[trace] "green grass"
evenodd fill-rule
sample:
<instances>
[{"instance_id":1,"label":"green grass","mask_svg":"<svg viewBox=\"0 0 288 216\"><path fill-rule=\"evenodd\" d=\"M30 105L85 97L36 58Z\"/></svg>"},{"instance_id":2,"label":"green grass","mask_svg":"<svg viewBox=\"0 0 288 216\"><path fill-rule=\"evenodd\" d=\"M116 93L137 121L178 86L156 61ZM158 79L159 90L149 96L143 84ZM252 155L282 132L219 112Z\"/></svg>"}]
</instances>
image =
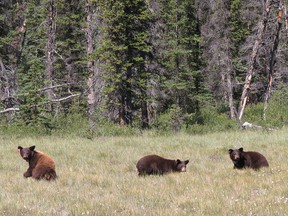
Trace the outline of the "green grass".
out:
<instances>
[{"instance_id":1,"label":"green grass","mask_svg":"<svg viewBox=\"0 0 288 216\"><path fill-rule=\"evenodd\" d=\"M81 138L62 138L54 136L24 138L0 136L0 185L0 215L129 215L280 215L288 215L288 166L287 161L288 143L287 128L268 133L259 131L244 131L198 135L179 134L171 136L157 136L147 133L141 136L123 137L100 137L92 140ZM56 170L59 177L55 182L36 181L30 178L25 180L22 175L29 166L16 151L18 145L26 146L35 145L37 149L52 156L56 162ZM186 173L173 173L162 176L154 176L138 177L136 167L137 160L143 156L151 153L155 153L168 158L190 159ZM234 170L228 154L228 149L244 147L244 150L253 150L258 151L265 155L270 164L270 168L264 168L257 172L252 170Z\"/></svg>"}]
</instances>

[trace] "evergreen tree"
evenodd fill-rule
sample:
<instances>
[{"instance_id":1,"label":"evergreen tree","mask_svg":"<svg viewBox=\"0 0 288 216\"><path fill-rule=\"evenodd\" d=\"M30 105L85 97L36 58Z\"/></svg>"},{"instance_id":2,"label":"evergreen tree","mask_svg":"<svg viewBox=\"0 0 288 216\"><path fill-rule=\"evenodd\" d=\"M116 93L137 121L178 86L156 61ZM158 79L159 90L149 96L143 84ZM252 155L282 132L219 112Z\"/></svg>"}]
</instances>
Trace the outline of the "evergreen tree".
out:
<instances>
[{"instance_id":1,"label":"evergreen tree","mask_svg":"<svg viewBox=\"0 0 288 216\"><path fill-rule=\"evenodd\" d=\"M48 1L31 1L27 1L26 20L26 24L27 28L25 41L24 42L23 55L21 61L21 67L19 67L18 74L19 87L18 96L21 102L20 105L20 118L27 124L34 124L39 122L39 116L45 109L44 104L46 100L44 94L41 90L45 85L45 81L44 77L45 73L45 65L46 41L47 43L46 34L47 6Z\"/></svg>"},{"instance_id":2,"label":"evergreen tree","mask_svg":"<svg viewBox=\"0 0 288 216\"><path fill-rule=\"evenodd\" d=\"M26 1L2 1L0 4L0 71L0 107L4 109L3 113L4 112L6 116L6 121L10 122L13 118L18 105L19 101L16 95L18 83L17 82L17 71L19 66L22 53L23 45L25 39L26 29L26 18L25 14L26 8Z\"/></svg>"},{"instance_id":3,"label":"evergreen tree","mask_svg":"<svg viewBox=\"0 0 288 216\"><path fill-rule=\"evenodd\" d=\"M173 124L175 129L181 127L181 122L184 118L185 114L199 114L200 110L199 104L201 100L201 95L204 91L203 84L203 78L200 69L201 64L200 61L200 35L199 22L196 13L196 6L195 1L186 1L171 0L167 1L160 1L161 12L159 15L159 22L163 23L163 29L162 38L160 39L161 49L162 54L159 61L164 71L162 79L162 88L167 96L166 110L172 109L174 120Z\"/></svg>"},{"instance_id":4,"label":"evergreen tree","mask_svg":"<svg viewBox=\"0 0 288 216\"><path fill-rule=\"evenodd\" d=\"M105 77L107 85L106 86L105 91L108 97L107 100L107 106L111 113L114 113L118 116L112 115L112 120L119 121L121 125L128 125L132 123L133 119L133 112L141 108L141 103L147 98L143 94L147 86L147 78L150 73L146 70L145 66L151 47L148 42L148 32L151 16L144 0L133 0L115 1L109 0L107 1L99 1L100 8L102 12L104 39L102 42L102 47L98 50L100 61L105 64Z\"/></svg>"},{"instance_id":5,"label":"evergreen tree","mask_svg":"<svg viewBox=\"0 0 288 216\"><path fill-rule=\"evenodd\" d=\"M229 112L230 118L235 118L236 114L233 91L234 75L232 52L231 28L228 24L231 17L230 11L230 2L226 1L216 1L212 2L206 1L209 10L205 11L205 5L201 9L203 13L209 14L209 16L203 16L202 20L203 24L201 28L202 38L202 46L205 47L203 53L204 66L203 71L206 76L206 82L214 97L215 105L225 111Z\"/></svg>"}]
</instances>

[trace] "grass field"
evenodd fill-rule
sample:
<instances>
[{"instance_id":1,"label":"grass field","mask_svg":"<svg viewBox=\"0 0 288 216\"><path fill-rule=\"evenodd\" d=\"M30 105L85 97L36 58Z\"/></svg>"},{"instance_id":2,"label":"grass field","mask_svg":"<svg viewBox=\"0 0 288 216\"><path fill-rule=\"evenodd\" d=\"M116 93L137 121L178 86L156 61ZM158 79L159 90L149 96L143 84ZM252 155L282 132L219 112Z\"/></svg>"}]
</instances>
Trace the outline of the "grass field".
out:
<instances>
[{"instance_id":1,"label":"grass field","mask_svg":"<svg viewBox=\"0 0 288 216\"><path fill-rule=\"evenodd\" d=\"M129 215L274 215L288 215L288 165L287 161L288 145L288 128L271 132L251 131L244 131L198 135L179 134L171 136L157 136L147 133L141 136L127 137L101 137L91 140L83 138L63 138L52 136L23 138L0 136L0 177L0 215ZM55 182L36 181L30 178L26 179L22 176L28 167L28 163L24 161L16 151L18 144L24 147L35 145L37 149L52 156L56 162L56 170L59 177ZM154 176L138 177L136 167L137 160L143 156L151 153L155 153L170 159L190 160L186 173L173 173L161 176ZM259 171L247 170L234 170L228 154L228 148L240 148L257 151L265 155L269 162L270 166Z\"/></svg>"}]
</instances>

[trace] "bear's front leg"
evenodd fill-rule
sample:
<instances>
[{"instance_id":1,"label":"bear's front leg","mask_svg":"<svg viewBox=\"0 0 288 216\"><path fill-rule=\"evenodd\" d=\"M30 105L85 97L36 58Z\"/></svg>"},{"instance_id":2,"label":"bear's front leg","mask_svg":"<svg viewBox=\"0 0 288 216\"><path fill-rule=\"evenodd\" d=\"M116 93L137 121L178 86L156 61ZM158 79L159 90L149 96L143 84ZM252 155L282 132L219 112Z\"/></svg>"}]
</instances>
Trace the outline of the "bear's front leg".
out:
<instances>
[{"instance_id":1,"label":"bear's front leg","mask_svg":"<svg viewBox=\"0 0 288 216\"><path fill-rule=\"evenodd\" d=\"M22 175L26 178L27 178L32 176L32 171L29 169Z\"/></svg>"}]
</instances>

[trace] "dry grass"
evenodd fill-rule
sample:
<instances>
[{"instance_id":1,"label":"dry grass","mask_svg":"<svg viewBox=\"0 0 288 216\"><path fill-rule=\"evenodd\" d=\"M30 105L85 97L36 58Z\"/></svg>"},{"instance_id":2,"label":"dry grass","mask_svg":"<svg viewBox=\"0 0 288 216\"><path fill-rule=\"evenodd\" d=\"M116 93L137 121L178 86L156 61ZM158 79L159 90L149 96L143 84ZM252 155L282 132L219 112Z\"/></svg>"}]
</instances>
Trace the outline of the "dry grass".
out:
<instances>
[{"instance_id":1,"label":"dry grass","mask_svg":"<svg viewBox=\"0 0 288 216\"><path fill-rule=\"evenodd\" d=\"M186 135L182 134L166 137L157 137L147 133L140 137L101 137L94 140L75 138L44 137L40 138L9 138L0 137L0 176L0 204L0 215L133 215L274 215L288 215L288 166L287 162L288 144L287 128L269 133L244 131L232 133L221 133L205 135ZM36 145L36 149L48 153L55 159L59 178L54 182L36 181L32 179L24 179L22 175L29 165L16 152L17 145L27 146ZM149 153L155 153L168 158L190 159L186 173L173 173L162 176L156 176L138 177L135 165L139 158ZM233 165L227 153L229 148L237 148L241 146L245 149L259 151L266 156L270 164L270 168L264 168L257 172L250 170L237 171L233 169Z\"/></svg>"}]
</instances>

